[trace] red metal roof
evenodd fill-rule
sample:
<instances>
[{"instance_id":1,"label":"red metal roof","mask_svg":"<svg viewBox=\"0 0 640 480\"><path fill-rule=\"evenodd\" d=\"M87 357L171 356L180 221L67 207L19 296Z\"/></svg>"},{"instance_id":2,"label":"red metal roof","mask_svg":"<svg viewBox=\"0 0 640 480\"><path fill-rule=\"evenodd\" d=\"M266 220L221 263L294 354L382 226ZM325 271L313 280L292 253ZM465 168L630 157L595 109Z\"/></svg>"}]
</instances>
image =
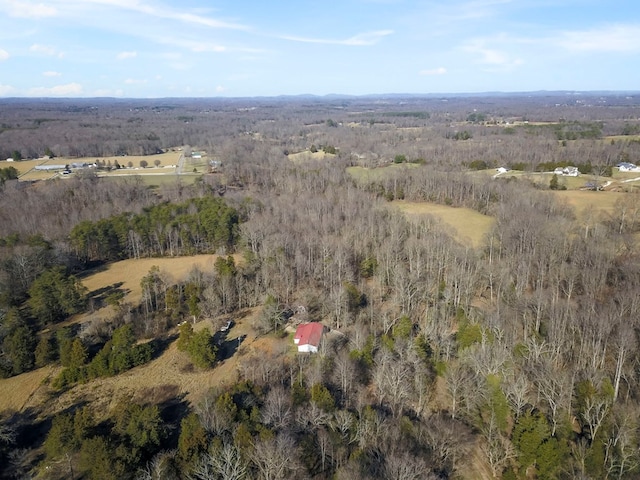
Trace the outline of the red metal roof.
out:
<instances>
[{"instance_id":1,"label":"red metal roof","mask_svg":"<svg viewBox=\"0 0 640 480\"><path fill-rule=\"evenodd\" d=\"M296 331L294 339L295 342L298 346L303 345L310 345L318 347L322 336L324 327L321 323L315 322L308 323L299 325Z\"/></svg>"}]
</instances>

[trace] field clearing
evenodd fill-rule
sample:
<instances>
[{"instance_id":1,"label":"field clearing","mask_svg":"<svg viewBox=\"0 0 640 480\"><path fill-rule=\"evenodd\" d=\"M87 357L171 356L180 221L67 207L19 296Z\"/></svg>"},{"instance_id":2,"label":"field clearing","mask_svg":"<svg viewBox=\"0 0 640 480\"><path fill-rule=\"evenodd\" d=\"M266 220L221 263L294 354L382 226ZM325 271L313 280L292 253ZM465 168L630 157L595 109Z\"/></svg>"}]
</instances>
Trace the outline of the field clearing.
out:
<instances>
[{"instance_id":1,"label":"field clearing","mask_svg":"<svg viewBox=\"0 0 640 480\"><path fill-rule=\"evenodd\" d=\"M19 412L26 406L35 391L41 386L43 382L56 368L47 366L42 368L21 374L10 378L0 379L0 413L5 412Z\"/></svg>"},{"instance_id":2,"label":"field clearing","mask_svg":"<svg viewBox=\"0 0 640 480\"><path fill-rule=\"evenodd\" d=\"M141 167L123 168L106 172L102 171L98 172L99 176L112 176L143 175L160 175L175 174L176 167L172 166L162 167L162 166L157 168L155 167L139 168Z\"/></svg>"},{"instance_id":3,"label":"field clearing","mask_svg":"<svg viewBox=\"0 0 640 480\"><path fill-rule=\"evenodd\" d=\"M358 166L347 167L346 170L355 180L361 183L368 183L374 181L380 181L386 178L386 176L395 171L398 170L402 171L406 169L417 168L421 166L419 164L409 163L395 164L395 163L384 167L370 168Z\"/></svg>"},{"instance_id":4,"label":"field clearing","mask_svg":"<svg viewBox=\"0 0 640 480\"><path fill-rule=\"evenodd\" d=\"M608 141L610 142L611 140L623 142L631 142L636 141L634 142L640 141L640 135L610 135L612 136L607 136L603 137L603 141Z\"/></svg>"},{"instance_id":5,"label":"field clearing","mask_svg":"<svg viewBox=\"0 0 640 480\"><path fill-rule=\"evenodd\" d=\"M0 161L0 168L14 167L18 171L20 176L25 174L29 171L40 165L47 164L48 161L51 164L62 164L62 162L55 162L48 160L41 160L27 160L15 162L7 162L6 160ZM54 172L42 172L47 173L50 177Z\"/></svg>"},{"instance_id":6,"label":"field clearing","mask_svg":"<svg viewBox=\"0 0 640 480\"><path fill-rule=\"evenodd\" d=\"M397 208L406 214L409 218L413 218L424 215L431 215L437 218L452 229L456 239L462 244L469 243L475 248L480 248L486 244L486 237L495 223L495 219L468 208L461 208L424 202L409 202L401 200L391 202L391 205Z\"/></svg>"},{"instance_id":7,"label":"field clearing","mask_svg":"<svg viewBox=\"0 0 640 480\"><path fill-rule=\"evenodd\" d=\"M555 191L551 193L568 205L573 208L578 219L583 221L591 217L594 211L601 214L612 215L616 209L616 203L627 194L622 192L600 191L578 190L574 191Z\"/></svg>"},{"instance_id":8,"label":"field clearing","mask_svg":"<svg viewBox=\"0 0 640 480\"><path fill-rule=\"evenodd\" d=\"M186 353L178 351L175 335L158 357L147 364L125 372L114 377L97 378L85 384L79 384L61 394L52 396L51 388L42 381L48 376L54 377L61 369L50 367L0 381L0 389L20 386L12 396L2 396L0 407L22 410L29 408L42 409L42 415L52 415L85 401L90 403L97 418L108 416L113 408L121 401L145 402L158 400L157 396L168 395L173 398L182 398L189 403L196 405L211 388L234 384L238 379L241 362L251 357L261 358L267 355L285 355L293 349L289 337L259 336L253 326L261 311L259 307L236 314L235 324L228 332L224 341L235 347L238 338L244 335L244 339L232 356L219 362L213 369L201 370L193 367ZM196 324L194 330L198 331L207 327L213 334L217 328L211 321L205 320Z\"/></svg>"},{"instance_id":9,"label":"field clearing","mask_svg":"<svg viewBox=\"0 0 640 480\"><path fill-rule=\"evenodd\" d=\"M510 177L527 180L543 188L548 188L554 173L552 172L528 172L512 170L499 175L495 178L508 178ZM595 176L588 174L575 177L558 175L558 185L566 187L567 190L579 190L585 187L589 183L594 182ZM612 182L616 175L614 171L614 177L607 177L599 176L597 180L600 185L604 185L608 182ZM481 171L486 172L496 174L495 170L491 169Z\"/></svg>"},{"instance_id":10,"label":"field clearing","mask_svg":"<svg viewBox=\"0 0 640 480\"><path fill-rule=\"evenodd\" d=\"M136 304L140 302L142 295L142 290L140 284L142 278L148 274L151 267L158 266L162 275L167 275L172 282L184 280L192 269L196 267L202 270L212 270L218 255L203 254L194 256L182 257L172 257L129 259L107 264L103 269L80 278L81 282L90 292L114 285L121 284L118 288L126 293L124 302ZM236 263L240 257L235 257Z\"/></svg>"},{"instance_id":11,"label":"field clearing","mask_svg":"<svg viewBox=\"0 0 640 480\"><path fill-rule=\"evenodd\" d=\"M15 162L0 161L0 168L5 168L11 166L17 169L19 173L19 179L24 181L45 180L61 176L59 171L43 171L35 170L35 166L48 165L68 165L85 163L90 165L99 161L113 165L117 163L123 168L110 171L99 171L100 176L137 175L165 175L175 173L175 168L182 152L176 151L169 151L161 154L142 156L83 157L79 158L57 157L50 159L40 159ZM185 163L185 169L190 172L195 168L199 171L205 171L200 163L196 166L191 164L191 159L187 159ZM147 169L140 167L140 161L146 161L148 165ZM159 162L157 168L155 162ZM128 168L130 162L132 166Z\"/></svg>"},{"instance_id":12,"label":"field clearing","mask_svg":"<svg viewBox=\"0 0 640 480\"><path fill-rule=\"evenodd\" d=\"M300 162L314 160L324 160L328 158L332 158L336 155L328 154L322 150L314 152L308 150L300 152L296 153L292 153L287 156L288 159L294 162Z\"/></svg>"},{"instance_id":13,"label":"field clearing","mask_svg":"<svg viewBox=\"0 0 640 480\"><path fill-rule=\"evenodd\" d=\"M72 158L58 157L53 159L53 163L83 163L92 164L99 160L108 164L110 162L113 166L116 162L123 167L127 167L130 161L133 167L139 167L141 161L147 161L149 168L155 165L156 160L159 160L159 166L176 165L181 154L181 151L169 151L164 153L155 155L125 156L93 157Z\"/></svg>"},{"instance_id":14,"label":"field clearing","mask_svg":"<svg viewBox=\"0 0 640 480\"><path fill-rule=\"evenodd\" d=\"M88 400L94 409L106 415L122 400L149 401L148 396L150 391L163 387L172 390L175 397L183 396L187 402L195 404L213 387L232 384L238 380L238 367L241 358L254 352L260 355L266 345L273 349L272 343L281 341L273 337L258 337L252 326L253 320L258 313L256 309L243 318L236 320L236 325L229 330L226 339L232 341L242 335L247 335L235 355L219 363L212 369L202 370L192 367L187 354L178 350L176 339L170 343L160 356L145 365L132 369L114 377L99 378L83 385L77 385L69 391L64 393L47 407L55 411L61 411L76 403L79 399ZM194 326L196 331L206 328L215 333L209 321L202 321Z\"/></svg>"}]
</instances>

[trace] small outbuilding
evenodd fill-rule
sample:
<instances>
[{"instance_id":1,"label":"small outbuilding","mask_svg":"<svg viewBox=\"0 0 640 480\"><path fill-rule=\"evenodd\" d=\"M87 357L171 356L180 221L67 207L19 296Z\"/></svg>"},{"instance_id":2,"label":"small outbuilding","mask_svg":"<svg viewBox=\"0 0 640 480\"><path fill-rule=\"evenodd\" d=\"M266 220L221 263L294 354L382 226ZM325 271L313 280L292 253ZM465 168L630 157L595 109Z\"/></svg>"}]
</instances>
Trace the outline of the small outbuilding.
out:
<instances>
[{"instance_id":1,"label":"small outbuilding","mask_svg":"<svg viewBox=\"0 0 640 480\"><path fill-rule=\"evenodd\" d=\"M311 353L317 353L324 331L324 325L318 322L310 322L298 326L294 337L294 342L298 348L298 352Z\"/></svg>"}]
</instances>

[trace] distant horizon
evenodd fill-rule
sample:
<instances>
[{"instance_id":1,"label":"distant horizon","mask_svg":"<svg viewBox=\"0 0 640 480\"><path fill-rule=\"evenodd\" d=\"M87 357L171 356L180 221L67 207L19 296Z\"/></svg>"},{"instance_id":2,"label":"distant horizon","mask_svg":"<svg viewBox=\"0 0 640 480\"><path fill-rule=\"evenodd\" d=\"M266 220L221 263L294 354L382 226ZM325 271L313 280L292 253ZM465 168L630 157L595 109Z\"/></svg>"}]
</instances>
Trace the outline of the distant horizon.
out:
<instances>
[{"instance_id":1,"label":"distant horizon","mask_svg":"<svg viewBox=\"0 0 640 480\"><path fill-rule=\"evenodd\" d=\"M452 0L447 2L408 0L345 0L329 7L310 0L263 2L255 0L47 0L0 0L0 98L244 98L304 95L324 96L334 94L354 96L391 95L371 92L427 92L434 95L492 92L568 91L637 91L640 77L640 4L634 0L619 0L616 5L590 0L565 0L561 2L526 2L511 0Z\"/></svg>"},{"instance_id":2,"label":"distant horizon","mask_svg":"<svg viewBox=\"0 0 640 480\"><path fill-rule=\"evenodd\" d=\"M634 95L640 95L640 89L634 90L573 90L569 89L549 90L542 89L527 91L494 91L472 92L438 92L426 93L398 92L355 94L329 93L325 94L313 94L309 93L293 94L261 95L250 95L233 97L229 96L175 96L153 97L116 97L112 96L76 97L45 96L41 97L26 96L0 97L0 102L14 100L52 100L56 101L75 100L114 100L118 101L135 100L183 100L196 99L225 100L306 98L329 99L351 98L355 99L362 98L413 98L417 99L437 97L456 98L473 97L548 96L557 95L564 96L588 96L607 95L611 96Z\"/></svg>"}]
</instances>

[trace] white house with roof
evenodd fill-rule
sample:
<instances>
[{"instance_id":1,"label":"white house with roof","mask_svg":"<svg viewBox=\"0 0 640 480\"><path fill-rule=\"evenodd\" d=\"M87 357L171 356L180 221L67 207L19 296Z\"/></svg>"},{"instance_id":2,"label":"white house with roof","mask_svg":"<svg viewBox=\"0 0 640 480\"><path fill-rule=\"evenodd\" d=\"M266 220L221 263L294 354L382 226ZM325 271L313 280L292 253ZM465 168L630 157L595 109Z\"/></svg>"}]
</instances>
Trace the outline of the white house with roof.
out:
<instances>
[{"instance_id":1,"label":"white house with roof","mask_svg":"<svg viewBox=\"0 0 640 480\"><path fill-rule=\"evenodd\" d=\"M553 173L557 175L568 176L576 177L580 175L580 173L577 167L573 166L567 166L565 167L557 167L554 171Z\"/></svg>"},{"instance_id":2,"label":"white house with roof","mask_svg":"<svg viewBox=\"0 0 640 480\"><path fill-rule=\"evenodd\" d=\"M640 168L634 164L629 162L622 162L617 165L617 166L620 172L640 172Z\"/></svg>"},{"instance_id":3,"label":"white house with roof","mask_svg":"<svg viewBox=\"0 0 640 480\"><path fill-rule=\"evenodd\" d=\"M324 331L324 325L318 322L312 322L308 323L305 323L298 326L294 338L294 344L296 344L298 348L298 352L309 353L317 353L321 342Z\"/></svg>"}]
</instances>

